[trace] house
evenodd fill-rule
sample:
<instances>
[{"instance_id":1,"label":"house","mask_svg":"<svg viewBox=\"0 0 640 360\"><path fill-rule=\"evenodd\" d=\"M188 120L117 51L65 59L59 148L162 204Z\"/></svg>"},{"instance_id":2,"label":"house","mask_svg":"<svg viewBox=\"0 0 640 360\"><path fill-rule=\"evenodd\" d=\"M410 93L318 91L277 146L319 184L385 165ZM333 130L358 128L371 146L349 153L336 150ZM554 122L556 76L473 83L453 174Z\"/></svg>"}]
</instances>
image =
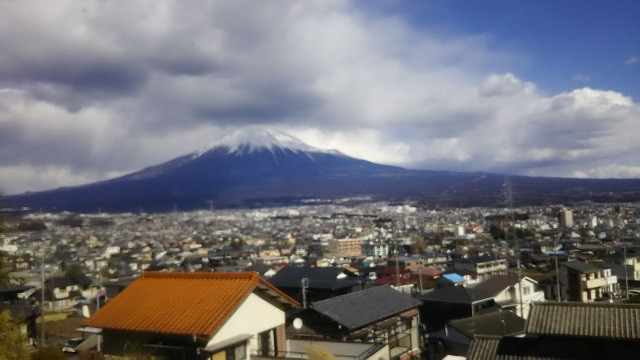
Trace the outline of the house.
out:
<instances>
[{"instance_id":1,"label":"house","mask_svg":"<svg viewBox=\"0 0 640 360\"><path fill-rule=\"evenodd\" d=\"M448 322L455 319L465 318L499 310L492 296L477 290L460 286L447 286L436 288L428 292L415 297L422 302L420 309L420 317L428 333L443 329Z\"/></svg>"},{"instance_id":2,"label":"house","mask_svg":"<svg viewBox=\"0 0 640 360\"><path fill-rule=\"evenodd\" d=\"M45 307L52 309L69 308L76 304L76 298L89 297L94 293L92 285L93 281L85 275L81 273L77 273L66 276L52 276L45 281ZM38 299L42 296L39 288L32 296Z\"/></svg>"},{"instance_id":3,"label":"house","mask_svg":"<svg viewBox=\"0 0 640 360\"><path fill-rule=\"evenodd\" d=\"M362 278L342 268L334 267L304 267L286 266L281 269L267 281L289 296L301 302L304 300L309 301L318 301L361 290L364 282ZM305 290L303 294L302 285L304 279L305 285Z\"/></svg>"},{"instance_id":4,"label":"house","mask_svg":"<svg viewBox=\"0 0 640 360\"><path fill-rule=\"evenodd\" d=\"M327 251L333 254L337 255L350 257L357 256L362 256L362 251L363 239L357 238L346 238L342 239L332 239L328 240Z\"/></svg>"},{"instance_id":5,"label":"house","mask_svg":"<svg viewBox=\"0 0 640 360\"><path fill-rule=\"evenodd\" d=\"M250 355L281 356L287 351L285 332L285 309L298 306L299 304L253 272L218 273L208 272L178 273L174 272L146 272L88 319L84 321L83 326L102 329L104 354L120 355L130 350L147 349L169 358L192 359L230 359L239 360L248 359Z\"/></svg>"},{"instance_id":6,"label":"house","mask_svg":"<svg viewBox=\"0 0 640 360\"><path fill-rule=\"evenodd\" d=\"M390 285L384 285L311 303L309 307L290 317L287 332L291 342L301 349L313 342L320 343L324 345L337 342L364 344L369 344L372 349L368 354L376 354L375 359L394 359L419 354L420 350L419 331L419 313L418 308L421 302L408 295L395 290ZM295 321L303 326L296 326Z\"/></svg>"},{"instance_id":7,"label":"house","mask_svg":"<svg viewBox=\"0 0 640 360\"><path fill-rule=\"evenodd\" d=\"M579 261L560 262L559 273L559 280L560 284L561 300L568 301L579 301L584 302L597 300L607 298L612 298L617 291L618 285L616 276L612 275L610 269Z\"/></svg>"},{"instance_id":8,"label":"house","mask_svg":"<svg viewBox=\"0 0 640 360\"><path fill-rule=\"evenodd\" d=\"M526 322L524 336L516 337L476 336L470 345L466 360L497 359L523 360L536 359L634 359L638 356L637 351L640 341L640 304L589 303L569 302L533 303L530 315Z\"/></svg>"},{"instance_id":9,"label":"house","mask_svg":"<svg viewBox=\"0 0 640 360\"><path fill-rule=\"evenodd\" d=\"M494 256L487 255L483 256L478 256L466 258L461 258L453 260L453 268L456 270L465 270L475 272L478 281L481 281L495 275L505 274L508 269L508 264L506 259L499 259Z\"/></svg>"},{"instance_id":10,"label":"house","mask_svg":"<svg viewBox=\"0 0 640 360\"><path fill-rule=\"evenodd\" d=\"M494 297L495 302L505 310L513 312L519 316L526 319L528 317L530 306L533 302L545 301L545 296L544 291L537 290L538 281L525 276L518 280L518 276L514 275L496 275L475 285L473 289L481 291Z\"/></svg>"},{"instance_id":11,"label":"house","mask_svg":"<svg viewBox=\"0 0 640 360\"><path fill-rule=\"evenodd\" d=\"M243 271L254 271L264 278L269 278L276 274L277 272L277 267L273 265L270 265L266 263L256 263L244 268Z\"/></svg>"},{"instance_id":12,"label":"house","mask_svg":"<svg viewBox=\"0 0 640 360\"><path fill-rule=\"evenodd\" d=\"M445 253L431 252L426 252L419 255L423 259L423 263L427 266L435 266L442 267L448 265L451 259L449 255Z\"/></svg>"},{"instance_id":13,"label":"house","mask_svg":"<svg viewBox=\"0 0 640 360\"><path fill-rule=\"evenodd\" d=\"M627 256L624 251L615 251L608 254L603 258L604 263L611 268L612 273L619 279L626 279L633 282L637 282L640 281L640 258L637 256Z\"/></svg>"},{"instance_id":14,"label":"house","mask_svg":"<svg viewBox=\"0 0 640 360\"><path fill-rule=\"evenodd\" d=\"M389 254L389 246L387 243L379 241L367 241L362 243L361 250L362 256L369 257L377 257L375 258L387 257Z\"/></svg>"},{"instance_id":15,"label":"house","mask_svg":"<svg viewBox=\"0 0 640 360\"><path fill-rule=\"evenodd\" d=\"M511 312L501 311L460 319L452 320L446 325L445 329L436 334L431 334L428 340L429 358L434 359L438 359L444 357L445 355L462 356L466 355L472 340L478 336L493 336L499 338L505 336L518 336L524 333L525 329L525 320Z\"/></svg>"}]
</instances>

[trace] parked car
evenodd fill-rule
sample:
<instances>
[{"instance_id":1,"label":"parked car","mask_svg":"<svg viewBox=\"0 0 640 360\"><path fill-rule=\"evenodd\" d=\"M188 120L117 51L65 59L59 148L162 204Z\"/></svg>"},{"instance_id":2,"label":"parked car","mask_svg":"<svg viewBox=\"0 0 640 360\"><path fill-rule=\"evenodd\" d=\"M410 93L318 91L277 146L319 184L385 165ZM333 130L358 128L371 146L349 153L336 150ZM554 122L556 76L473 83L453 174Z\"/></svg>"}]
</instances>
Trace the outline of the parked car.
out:
<instances>
[{"instance_id":1,"label":"parked car","mask_svg":"<svg viewBox=\"0 0 640 360\"><path fill-rule=\"evenodd\" d=\"M81 337L75 337L70 339L69 339L65 345L63 346L62 351L66 353L75 353L76 351L75 349L83 342L85 341L85 338Z\"/></svg>"}]
</instances>

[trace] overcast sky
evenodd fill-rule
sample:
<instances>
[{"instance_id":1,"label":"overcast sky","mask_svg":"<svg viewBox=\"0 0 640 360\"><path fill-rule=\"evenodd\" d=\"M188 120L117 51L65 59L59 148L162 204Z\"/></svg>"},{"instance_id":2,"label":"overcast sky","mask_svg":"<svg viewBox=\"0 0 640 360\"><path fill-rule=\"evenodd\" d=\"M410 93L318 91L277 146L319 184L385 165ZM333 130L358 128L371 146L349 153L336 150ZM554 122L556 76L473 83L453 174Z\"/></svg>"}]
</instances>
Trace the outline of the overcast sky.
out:
<instances>
[{"instance_id":1,"label":"overcast sky","mask_svg":"<svg viewBox=\"0 0 640 360\"><path fill-rule=\"evenodd\" d=\"M178 0L116 1L0 0L0 192L10 194L74 185L121 175L195 151L238 127L259 125L283 131L319 148L332 149L375 162L424 169L495 172L528 175L575 177L640 177L640 0L570 0L556 1L358 0L254 0L200 1Z\"/></svg>"}]
</instances>

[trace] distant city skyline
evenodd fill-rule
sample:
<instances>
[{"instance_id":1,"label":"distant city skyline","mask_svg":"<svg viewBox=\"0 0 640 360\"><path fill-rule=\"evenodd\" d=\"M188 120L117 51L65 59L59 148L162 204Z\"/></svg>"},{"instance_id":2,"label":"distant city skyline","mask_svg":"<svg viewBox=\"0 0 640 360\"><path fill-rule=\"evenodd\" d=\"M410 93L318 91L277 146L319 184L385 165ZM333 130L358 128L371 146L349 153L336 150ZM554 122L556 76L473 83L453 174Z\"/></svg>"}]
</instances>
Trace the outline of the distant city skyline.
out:
<instances>
[{"instance_id":1,"label":"distant city skyline","mask_svg":"<svg viewBox=\"0 0 640 360\"><path fill-rule=\"evenodd\" d=\"M69 186L120 176L200 149L237 129L249 126L271 128L285 132L317 148L337 150L352 157L414 169L493 172L535 176L640 178L639 150L640 118L640 3L631 0L539 2L502 0L479 2L453 0L403 1L388 0L230 1L44 1L0 1L0 173L0 193L11 194Z\"/></svg>"}]
</instances>

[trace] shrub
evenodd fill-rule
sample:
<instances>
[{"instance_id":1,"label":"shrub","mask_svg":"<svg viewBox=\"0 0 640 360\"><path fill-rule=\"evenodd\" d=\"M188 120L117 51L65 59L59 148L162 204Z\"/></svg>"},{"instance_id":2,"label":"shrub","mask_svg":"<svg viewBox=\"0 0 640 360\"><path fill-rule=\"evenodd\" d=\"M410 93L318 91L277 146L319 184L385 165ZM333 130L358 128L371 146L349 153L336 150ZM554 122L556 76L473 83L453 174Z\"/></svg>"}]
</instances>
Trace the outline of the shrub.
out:
<instances>
[{"instance_id":1,"label":"shrub","mask_svg":"<svg viewBox=\"0 0 640 360\"><path fill-rule=\"evenodd\" d=\"M31 353L30 360L67 360L66 356L61 349L56 348L52 347L43 347Z\"/></svg>"}]
</instances>

